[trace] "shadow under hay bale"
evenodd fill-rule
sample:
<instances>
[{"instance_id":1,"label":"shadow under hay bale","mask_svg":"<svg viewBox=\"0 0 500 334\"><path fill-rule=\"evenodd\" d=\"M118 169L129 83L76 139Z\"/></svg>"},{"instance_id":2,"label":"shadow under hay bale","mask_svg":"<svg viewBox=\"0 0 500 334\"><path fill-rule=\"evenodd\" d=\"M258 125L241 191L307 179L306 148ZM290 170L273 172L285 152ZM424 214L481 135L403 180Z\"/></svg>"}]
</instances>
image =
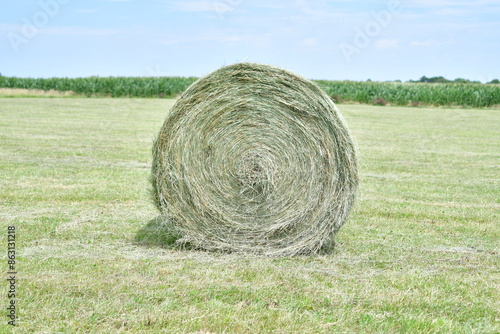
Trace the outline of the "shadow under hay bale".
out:
<instances>
[{"instance_id":1,"label":"shadow under hay bale","mask_svg":"<svg viewBox=\"0 0 500 334\"><path fill-rule=\"evenodd\" d=\"M170 112L153 146L152 184L154 202L162 215L172 217L170 223L177 239L172 243L188 244L200 249L223 251L239 251L278 256L318 253L333 246L335 234L347 219L353 205L358 184L357 163L354 144L344 120L330 97L312 82L280 68L257 64L241 63L222 68L198 80L181 95Z\"/></svg>"},{"instance_id":2,"label":"shadow under hay bale","mask_svg":"<svg viewBox=\"0 0 500 334\"><path fill-rule=\"evenodd\" d=\"M159 246L163 247L168 246L174 246L177 240L181 238L181 234L177 230L173 224L171 219L167 217L159 215L151 220L142 228L136 233L135 240L136 242L144 245L153 246Z\"/></svg>"}]
</instances>

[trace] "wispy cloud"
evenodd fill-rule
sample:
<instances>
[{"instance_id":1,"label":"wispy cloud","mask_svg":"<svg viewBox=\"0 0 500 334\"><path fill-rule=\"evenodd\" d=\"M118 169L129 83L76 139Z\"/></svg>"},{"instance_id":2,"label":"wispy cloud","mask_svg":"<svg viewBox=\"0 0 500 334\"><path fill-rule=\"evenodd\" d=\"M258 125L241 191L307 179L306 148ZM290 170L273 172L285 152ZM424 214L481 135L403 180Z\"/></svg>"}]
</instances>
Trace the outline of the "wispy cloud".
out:
<instances>
[{"instance_id":1,"label":"wispy cloud","mask_svg":"<svg viewBox=\"0 0 500 334\"><path fill-rule=\"evenodd\" d=\"M374 45L375 43L375 47L379 49L398 48L399 46L399 42L398 40L390 39L376 39Z\"/></svg>"},{"instance_id":2,"label":"wispy cloud","mask_svg":"<svg viewBox=\"0 0 500 334\"><path fill-rule=\"evenodd\" d=\"M438 16L453 17L476 16L479 14L491 14L500 13L500 4L498 0L423 0L412 0L405 4L405 8L416 11Z\"/></svg>"},{"instance_id":3,"label":"wispy cloud","mask_svg":"<svg viewBox=\"0 0 500 334\"><path fill-rule=\"evenodd\" d=\"M430 40L419 41L415 41L415 40L410 42L410 46L417 47L432 47L437 45L438 44L435 40L429 39Z\"/></svg>"},{"instance_id":4,"label":"wispy cloud","mask_svg":"<svg viewBox=\"0 0 500 334\"><path fill-rule=\"evenodd\" d=\"M38 35L42 35L75 36L100 36L115 35L123 32L118 29L96 29L84 27L41 27L36 30ZM22 34L25 28L23 25L13 24L0 24L0 32L11 32L15 33Z\"/></svg>"},{"instance_id":5,"label":"wispy cloud","mask_svg":"<svg viewBox=\"0 0 500 334\"><path fill-rule=\"evenodd\" d=\"M431 8L436 7L440 8L447 7L473 7L489 5L497 5L499 4L498 0L411 0L404 6L410 6L429 7Z\"/></svg>"},{"instance_id":6,"label":"wispy cloud","mask_svg":"<svg viewBox=\"0 0 500 334\"><path fill-rule=\"evenodd\" d=\"M82 27L47 27L43 28L39 28L38 33L41 35L61 35L72 36L70 35L77 36L103 36L119 34L121 30L115 29L97 29ZM21 30L21 26L19 26L18 29Z\"/></svg>"},{"instance_id":7,"label":"wispy cloud","mask_svg":"<svg viewBox=\"0 0 500 334\"><path fill-rule=\"evenodd\" d=\"M173 46L171 45L184 44L188 44L195 45L201 42L208 42L226 45L230 45L241 44L247 45L262 46L266 45L270 43L270 36L267 34L261 34L257 35L251 34L234 34L212 33L207 33L205 34L180 36L176 38L164 39L166 38L156 38L155 42L159 44Z\"/></svg>"},{"instance_id":8,"label":"wispy cloud","mask_svg":"<svg viewBox=\"0 0 500 334\"><path fill-rule=\"evenodd\" d=\"M94 9L77 9L76 8L75 13L80 14L92 14L97 12L100 10Z\"/></svg>"},{"instance_id":9,"label":"wispy cloud","mask_svg":"<svg viewBox=\"0 0 500 334\"><path fill-rule=\"evenodd\" d=\"M308 19L321 20L327 20L328 22L337 21L348 18L349 14L346 13L341 11L337 11L329 10L315 8L303 7L305 8L300 8L300 11L304 14L305 14Z\"/></svg>"},{"instance_id":10,"label":"wispy cloud","mask_svg":"<svg viewBox=\"0 0 500 334\"><path fill-rule=\"evenodd\" d=\"M435 47L449 45L456 44L457 42L458 41L451 40L441 41L439 42L433 39L428 39L424 40L413 40L409 42L409 45L413 47Z\"/></svg>"},{"instance_id":11,"label":"wispy cloud","mask_svg":"<svg viewBox=\"0 0 500 334\"><path fill-rule=\"evenodd\" d=\"M178 11L189 12L216 12L222 8L223 8L224 4L223 2L219 2L214 0L201 0L199 1L179 1L172 3L171 8Z\"/></svg>"},{"instance_id":12,"label":"wispy cloud","mask_svg":"<svg viewBox=\"0 0 500 334\"><path fill-rule=\"evenodd\" d=\"M318 44L318 40L315 38L307 38L302 41L302 45L305 46L310 47L319 45Z\"/></svg>"}]
</instances>

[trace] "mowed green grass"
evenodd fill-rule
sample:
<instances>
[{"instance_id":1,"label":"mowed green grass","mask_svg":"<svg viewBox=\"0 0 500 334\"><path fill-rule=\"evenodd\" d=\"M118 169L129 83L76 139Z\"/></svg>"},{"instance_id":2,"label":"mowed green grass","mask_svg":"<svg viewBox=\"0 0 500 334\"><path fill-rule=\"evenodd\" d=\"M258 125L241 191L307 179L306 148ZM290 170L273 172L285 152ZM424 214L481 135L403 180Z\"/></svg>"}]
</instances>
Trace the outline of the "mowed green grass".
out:
<instances>
[{"instance_id":1,"label":"mowed green grass","mask_svg":"<svg viewBox=\"0 0 500 334\"><path fill-rule=\"evenodd\" d=\"M14 98L0 100L0 218L4 242L2 271L7 272L6 245L7 225L17 227L18 315L17 333L498 333L500 329L500 274L499 270L500 222L500 111L494 110L377 107L365 105L339 105L359 145L361 182L358 201L349 221L336 236L337 246L333 254L307 257L269 258L238 254L222 254L164 248L146 228L158 214L148 197L152 141L174 101L146 99ZM5 280L0 295L0 307L6 315L7 300ZM8 332L7 316L1 315L0 333Z\"/></svg>"}]
</instances>

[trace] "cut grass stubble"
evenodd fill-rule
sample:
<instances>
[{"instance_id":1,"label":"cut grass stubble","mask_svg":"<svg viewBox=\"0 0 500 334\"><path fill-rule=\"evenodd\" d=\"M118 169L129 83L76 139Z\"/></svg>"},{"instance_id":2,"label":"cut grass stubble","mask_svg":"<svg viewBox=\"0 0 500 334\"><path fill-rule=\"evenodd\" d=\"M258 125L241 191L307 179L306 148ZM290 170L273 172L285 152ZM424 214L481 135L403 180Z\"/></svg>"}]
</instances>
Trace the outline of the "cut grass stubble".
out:
<instances>
[{"instance_id":1,"label":"cut grass stubble","mask_svg":"<svg viewBox=\"0 0 500 334\"><path fill-rule=\"evenodd\" d=\"M208 333L337 333L345 332L380 333L499 333L499 201L498 128L500 114L494 110L376 107L359 105L342 105L342 112L359 144L361 181L358 201L349 221L338 233L336 253L326 256L276 258L192 251L179 251L165 246L165 240L155 240L144 228L157 214L147 192L152 140L173 101L166 100L92 99L17 99L0 100L0 213L3 229L16 224L18 231L18 333ZM5 332L10 328L2 320L0 331Z\"/></svg>"}]
</instances>

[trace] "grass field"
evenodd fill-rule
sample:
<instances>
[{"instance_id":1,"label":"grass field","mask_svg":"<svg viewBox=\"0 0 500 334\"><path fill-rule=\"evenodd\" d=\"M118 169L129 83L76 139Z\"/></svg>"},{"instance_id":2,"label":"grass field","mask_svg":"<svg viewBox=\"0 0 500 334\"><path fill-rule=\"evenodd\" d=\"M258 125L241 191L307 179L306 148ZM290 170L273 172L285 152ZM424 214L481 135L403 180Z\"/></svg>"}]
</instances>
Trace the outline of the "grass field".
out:
<instances>
[{"instance_id":1,"label":"grass field","mask_svg":"<svg viewBox=\"0 0 500 334\"><path fill-rule=\"evenodd\" d=\"M162 99L0 98L0 222L4 234L3 267L7 277L7 226L17 226L18 320L15 333L500 333L500 197L500 111L493 110L382 107L344 104L340 107L358 143L361 169L359 199L350 220L338 234L335 254L309 257L275 258L176 250L159 244L153 219L158 215L147 194L152 141L174 101ZM7 286L4 279L0 301L2 312L0 333L7 333Z\"/></svg>"}]
</instances>

